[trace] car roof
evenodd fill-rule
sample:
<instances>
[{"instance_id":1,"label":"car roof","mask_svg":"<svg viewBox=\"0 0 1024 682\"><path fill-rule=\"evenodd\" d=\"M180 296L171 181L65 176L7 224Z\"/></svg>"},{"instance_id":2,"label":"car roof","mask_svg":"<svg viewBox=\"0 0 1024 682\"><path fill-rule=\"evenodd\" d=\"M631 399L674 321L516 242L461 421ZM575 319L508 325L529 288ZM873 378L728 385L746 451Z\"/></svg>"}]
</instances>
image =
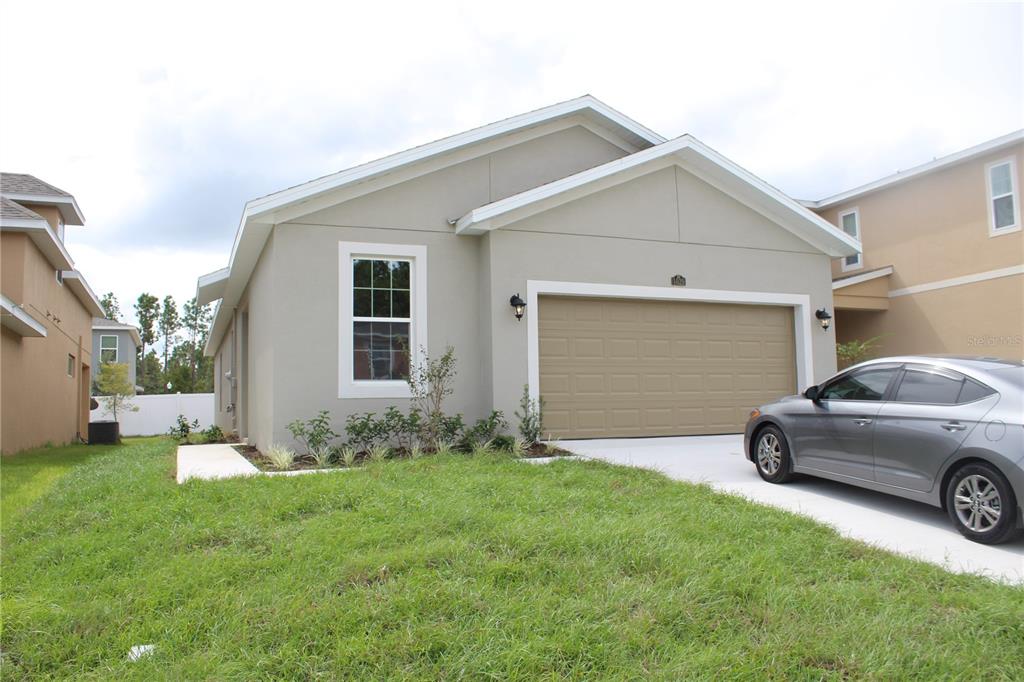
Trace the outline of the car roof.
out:
<instances>
[{"instance_id":1,"label":"car roof","mask_svg":"<svg viewBox=\"0 0 1024 682\"><path fill-rule=\"evenodd\" d=\"M992 380L1011 382L1005 371L1010 369L1012 373L1024 373L1024 362L993 357L979 356L947 355L906 355L873 359L858 364L850 368L861 367L883 364L904 364L915 363L950 369L987 383L992 383Z\"/></svg>"}]
</instances>

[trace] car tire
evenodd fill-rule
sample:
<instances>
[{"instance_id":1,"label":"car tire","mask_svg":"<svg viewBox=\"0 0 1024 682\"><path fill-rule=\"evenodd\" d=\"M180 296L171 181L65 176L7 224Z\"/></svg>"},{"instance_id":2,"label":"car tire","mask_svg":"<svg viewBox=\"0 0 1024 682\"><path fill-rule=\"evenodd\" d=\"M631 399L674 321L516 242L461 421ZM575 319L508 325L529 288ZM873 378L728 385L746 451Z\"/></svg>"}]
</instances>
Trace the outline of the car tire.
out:
<instances>
[{"instance_id":1,"label":"car tire","mask_svg":"<svg viewBox=\"0 0 1024 682\"><path fill-rule=\"evenodd\" d=\"M779 484L787 482L793 478L788 442L780 429L772 424L758 431L752 446L752 458L758 473L764 481Z\"/></svg>"},{"instance_id":2,"label":"car tire","mask_svg":"<svg viewBox=\"0 0 1024 682\"><path fill-rule=\"evenodd\" d=\"M945 497L947 512L958 531L968 539L983 544L998 544L1008 541L1017 534L1016 522L1017 502L1012 489L1004 475L992 465L977 462L965 465L956 471L950 480L945 492Z\"/></svg>"}]
</instances>

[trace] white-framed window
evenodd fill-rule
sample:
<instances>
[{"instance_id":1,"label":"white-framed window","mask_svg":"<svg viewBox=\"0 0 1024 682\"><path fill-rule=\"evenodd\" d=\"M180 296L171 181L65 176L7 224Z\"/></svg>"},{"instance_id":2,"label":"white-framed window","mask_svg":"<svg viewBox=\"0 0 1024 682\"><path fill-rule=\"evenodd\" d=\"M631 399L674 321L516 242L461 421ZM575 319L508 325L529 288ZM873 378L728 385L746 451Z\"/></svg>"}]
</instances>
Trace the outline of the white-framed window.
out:
<instances>
[{"instance_id":1,"label":"white-framed window","mask_svg":"<svg viewBox=\"0 0 1024 682\"><path fill-rule=\"evenodd\" d=\"M986 165L986 176L988 195L989 235L994 236L1020 231L1021 227L1016 172L1016 157L1010 157Z\"/></svg>"},{"instance_id":2,"label":"white-framed window","mask_svg":"<svg viewBox=\"0 0 1024 682\"><path fill-rule=\"evenodd\" d=\"M118 360L118 336L114 335L100 335L100 359L101 363L114 362L115 364Z\"/></svg>"},{"instance_id":3,"label":"white-framed window","mask_svg":"<svg viewBox=\"0 0 1024 682\"><path fill-rule=\"evenodd\" d=\"M840 213L838 219L840 228L847 234L860 241L859 211L856 207ZM842 268L843 272L863 268L863 253L856 253L858 254L844 257L842 261Z\"/></svg>"},{"instance_id":4,"label":"white-framed window","mask_svg":"<svg viewBox=\"0 0 1024 682\"><path fill-rule=\"evenodd\" d=\"M68 353L67 360L67 366L66 370L69 377L75 377L75 366L76 364L74 355Z\"/></svg>"},{"instance_id":5,"label":"white-framed window","mask_svg":"<svg viewBox=\"0 0 1024 682\"><path fill-rule=\"evenodd\" d=\"M55 271L55 278L58 284L59 284L63 286L64 277L63 279L63 271L59 269L58 269L56 270Z\"/></svg>"},{"instance_id":6,"label":"white-framed window","mask_svg":"<svg viewBox=\"0 0 1024 682\"><path fill-rule=\"evenodd\" d=\"M339 250L339 398L406 398L410 395L407 380L410 359L416 363L421 349L427 346L427 247L422 245L374 244L354 242L340 242Z\"/></svg>"}]
</instances>

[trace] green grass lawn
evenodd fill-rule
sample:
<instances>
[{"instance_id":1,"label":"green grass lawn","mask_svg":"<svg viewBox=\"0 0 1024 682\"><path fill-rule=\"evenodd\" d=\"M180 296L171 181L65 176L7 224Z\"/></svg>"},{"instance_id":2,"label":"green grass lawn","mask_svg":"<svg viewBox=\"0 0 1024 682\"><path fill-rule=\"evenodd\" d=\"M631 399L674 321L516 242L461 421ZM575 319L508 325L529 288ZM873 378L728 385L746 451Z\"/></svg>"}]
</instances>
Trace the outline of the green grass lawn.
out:
<instances>
[{"instance_id":1,"label":"green grass lawn","mask_svg":"<svg viewBox=\"0 0 1024 682\"><path fill-rule=\"evenodd\" d=\"M293 477L174 484L174 445L167 439L146 439L109 449L51 449L2 460L3 679L231 679L386 678L453 679L733 678L1024 679L1024 591L869 549L808 520L639 470L574 460L536 466L497 456L453 456L371 464L358 470ZM156 654L132 664L125 659L132 644L156 644Z\"/></svg>"}]
</instances>

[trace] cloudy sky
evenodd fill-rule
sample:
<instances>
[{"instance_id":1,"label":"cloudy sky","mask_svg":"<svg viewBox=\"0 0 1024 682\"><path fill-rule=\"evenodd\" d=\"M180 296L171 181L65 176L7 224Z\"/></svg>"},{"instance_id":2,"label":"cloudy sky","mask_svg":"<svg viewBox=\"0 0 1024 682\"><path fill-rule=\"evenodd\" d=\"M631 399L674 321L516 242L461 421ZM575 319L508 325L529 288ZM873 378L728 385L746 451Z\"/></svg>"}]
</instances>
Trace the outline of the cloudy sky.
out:
<instances>
[{"instance_id":1,"label":"cloudy sky","mask_svg":"<svg viewBox=\"0 0 1024 682\"><path fill-rule=\"evenodd\" d=\"M194 295L196 276L224 266L245 200L383 155L588 92L667 137L690 133L796 198L818 198L1024 127L1023 4L779 3L555 3L449 3L255 2L32 2L0 0L0 98L0 168L36 175L76 195L88 225L69 229L68 248L96 292L115 291L126 313L141 290L182 300Z\"/></svg>"}]
</instances>

